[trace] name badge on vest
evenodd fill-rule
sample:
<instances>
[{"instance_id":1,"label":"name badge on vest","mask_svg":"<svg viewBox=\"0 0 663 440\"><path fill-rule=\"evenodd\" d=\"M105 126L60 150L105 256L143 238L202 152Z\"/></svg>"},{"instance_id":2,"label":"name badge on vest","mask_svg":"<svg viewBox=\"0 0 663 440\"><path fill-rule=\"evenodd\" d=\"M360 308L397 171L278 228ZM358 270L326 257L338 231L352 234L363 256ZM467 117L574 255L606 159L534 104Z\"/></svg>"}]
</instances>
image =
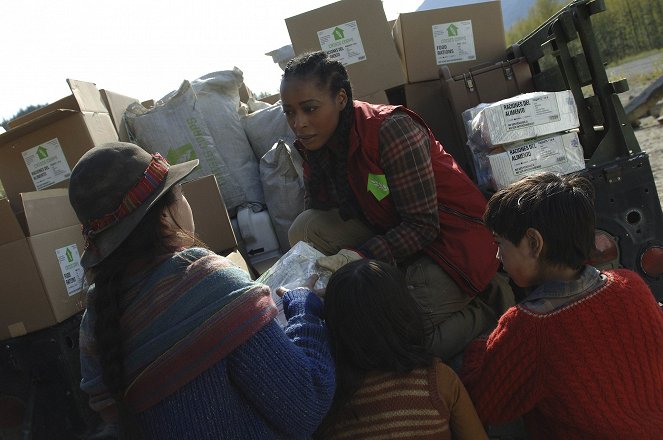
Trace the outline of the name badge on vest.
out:
<instances>
[{"instance_id":1,"label":"name badge on vest","mask_svg":"<svg viewBox=\"0 0 663 440\"><path fill-rule=\"evenodd\" d=\"M377 200L380 201L390 194L389 190L386 178L384 174L375 174L369 173L368 175L367 190L372 193Z\"/></svg>"}]
</instances>

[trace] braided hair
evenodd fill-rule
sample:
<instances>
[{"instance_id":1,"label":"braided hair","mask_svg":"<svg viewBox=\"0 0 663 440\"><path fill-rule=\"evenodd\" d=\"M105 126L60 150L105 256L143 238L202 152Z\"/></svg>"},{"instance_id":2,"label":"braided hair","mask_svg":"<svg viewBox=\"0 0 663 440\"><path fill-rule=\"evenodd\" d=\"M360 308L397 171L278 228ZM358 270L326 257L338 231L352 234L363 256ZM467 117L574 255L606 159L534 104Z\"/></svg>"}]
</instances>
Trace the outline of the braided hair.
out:
<instances>
[{"instance_id":1,"label":"braided hair","mask_svg":"<svg viewBox=\"0 0 663 440\"><path fill-rule=\"evenodd\" d=\"M326 151L310 151L307 155L311 172L310 177L306 183L308 195L318 195L328 181L336 191L339 213L344 220L354 217L362 217L361 212L357 201L350 186L347 173L347 160L349 145L350 131L354 122L354 110L352 90L347 71L341 62L330 59L324 51L305 53L289 61L286 66L282 78L283 83L290 79L310 80L315 81L317 87L321 89L327 89L332 97L336 96L340 90L344 89L348 99L341 113L334 135L339 141L339 147L336 151L333 169L329 170L323 168L321 155L330 153Z\"/></svg>"},{"instance_id":2,"label":"braided hair","mask_svg":"<svg viewBox=\"0 0 663 440\"><path fill-rule=\"evenodd\" d=\"M124 340L125 335L122 331L121 320L127 301L126 295L128 287L125 282L129 269L141 265L149 266L160 261L160 257L174 252L178 246L174 242L183 242L173 238L171 231L165 231L161 223L161 213L172 206L178 200L172 189L153 205L139 224L121 245L100 263L91 269L91 275L95 290L92 303L87 307L94 307L96 318L94 329L96 351L101 366L103 383L115 400L119 418L119 439L141 439L142 435L136 416L131 412L124 399L125 390L128 385L124 362L126 354ZM175 237L193 239L195 245L199 243L193 235L179 228L175 233Z\"/></svg>"}]
</instances>

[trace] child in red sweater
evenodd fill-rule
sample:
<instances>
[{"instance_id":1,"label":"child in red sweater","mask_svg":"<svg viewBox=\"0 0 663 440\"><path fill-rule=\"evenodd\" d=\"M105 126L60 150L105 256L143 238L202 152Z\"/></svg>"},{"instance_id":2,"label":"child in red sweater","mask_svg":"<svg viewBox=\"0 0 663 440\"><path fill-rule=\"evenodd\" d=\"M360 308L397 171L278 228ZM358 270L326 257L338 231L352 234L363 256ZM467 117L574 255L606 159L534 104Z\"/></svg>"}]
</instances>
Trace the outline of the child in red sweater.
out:
<instances>
[{"instance_id":1,"label":"child in red sweater","mask_svg":"<svg viewBox=\"0 0 663 440\"><path fill-rule=\"evenodd\" d=\"M493 231L498 247L498 257L514 283L529 290L527 296L502 316L497 327L488 337L473 341L466 350L461 376L483 422L487 424L505 423L522 416L530 439L572 439L619 438L660 439L663 431L663 313L645 282L635 273L626 269L602 271L585 264L594 246L595 217L591 182L581 177L543 173L527 177L497 192L489 201L484 218L486 225Z\"/></svg>"}]
</instances>

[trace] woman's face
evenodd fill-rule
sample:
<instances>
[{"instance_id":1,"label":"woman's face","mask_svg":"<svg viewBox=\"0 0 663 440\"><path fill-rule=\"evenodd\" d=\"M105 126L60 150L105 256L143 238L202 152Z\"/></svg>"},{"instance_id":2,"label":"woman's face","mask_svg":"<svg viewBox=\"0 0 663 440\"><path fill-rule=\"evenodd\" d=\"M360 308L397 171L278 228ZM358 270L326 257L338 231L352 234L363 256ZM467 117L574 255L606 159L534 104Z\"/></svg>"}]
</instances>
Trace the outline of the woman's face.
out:
<instances>
[{"instance_id":1,"label":"woman's face","mask_svg":"<svg viewBox=\"0 0 663 440\"><path fill-rule=\"evenodd\" d=\"M174 185L173 190L175 202L166 209L175 228L180 228L186 232L193 234L195 231L195 225L191 208L182 191L181 185Z\"/></svg>"},{"instance_id":2,"label":"woman's face","mask_svg":"<svg viewBox=\"0 0 663 440\"><path fill-rule=\"evenodd\" d=\"M315 81L308 79L291 78L283 82L280 90L283 111L286 115L289 126L298 139L306 149L312 151L320 149L327 143L334 133L339 122L340 114L347 102L347 94L343 88L335 96L331 95L328 89L318 87Z\"/></svg>"}]
</instances>

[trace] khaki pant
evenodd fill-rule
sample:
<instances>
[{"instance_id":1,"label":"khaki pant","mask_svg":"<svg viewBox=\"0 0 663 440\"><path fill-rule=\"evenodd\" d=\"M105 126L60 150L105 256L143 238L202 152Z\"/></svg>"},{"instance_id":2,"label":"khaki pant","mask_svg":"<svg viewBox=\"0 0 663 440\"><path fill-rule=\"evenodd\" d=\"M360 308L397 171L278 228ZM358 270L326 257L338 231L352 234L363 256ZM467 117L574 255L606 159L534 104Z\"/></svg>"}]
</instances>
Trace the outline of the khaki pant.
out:
<instances>
[{"instance_id":1,"label":"khaki pant","mask_svg":"<svg viewBox=\"0 0 663 440\"><path fill-rule=\"evenodd\" d=\"M486 291L474 298L469 297L437 263L427 256L421 255L405 267L405 276L409 291L422 309L429 350L434 355L448 361L463 351L466 345L476 337L493 329L502 313L515 303L513 293L505 277L499 274L494 277ZM305 241L327 255L336 254L340 249L358 246L376 234L360 221L353 219L345 221L340 218L337 210L306 210L295 219L289 231L289 239L291 246L300 241Z\"/></svg>"}]
</instances>

